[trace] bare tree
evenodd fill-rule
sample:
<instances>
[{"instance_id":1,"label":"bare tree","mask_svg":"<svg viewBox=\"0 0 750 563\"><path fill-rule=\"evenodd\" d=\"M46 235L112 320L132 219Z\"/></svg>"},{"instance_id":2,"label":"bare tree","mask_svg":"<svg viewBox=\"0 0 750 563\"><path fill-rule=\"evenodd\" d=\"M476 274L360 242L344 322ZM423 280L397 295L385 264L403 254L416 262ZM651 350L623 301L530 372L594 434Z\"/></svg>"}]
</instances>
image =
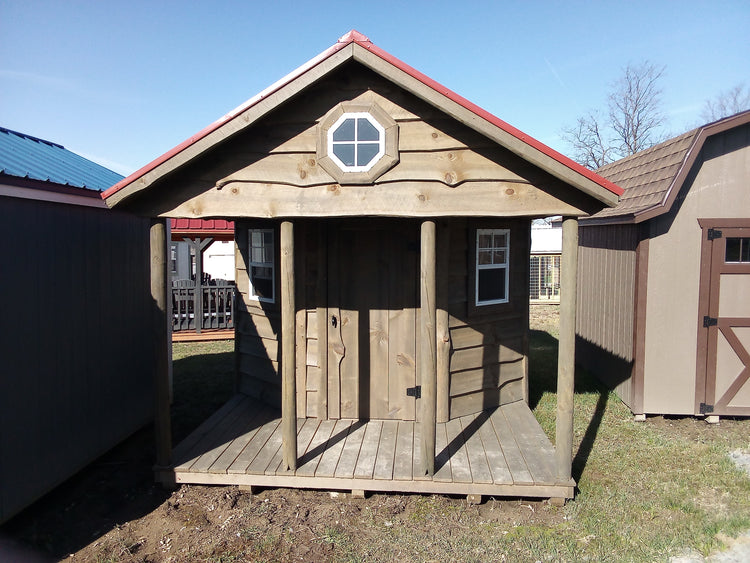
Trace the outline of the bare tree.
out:
<instances>
[{"instance_id":1,"label":"bare tree","mask_svg":"<svg viewBox=\"0 0 750 563\"><path fill-rule=\"evenodd\" d=\"M730 89L720 92L713 100L707 100L701 113L701 117L705 123L711 122L740 112L745 110L750 109L750 90L747 89L744 84L739 84Z\"/></svg>"},{"instance_id":2,"label":"bare tree","mask_svg":"<svg viewBox=\"0 0 750 563\"><path fill-rule=\"evenodd\" d=\"M592 169L596 169L612 161L613 148L603 134L601 125L602 121L598 114L591 112L585 116L579 117L575 126L564 130L564 135L567 142L571 144L575 160L586 167Z\"/></svg>"},{"instance_id":3,"label":"bare tree","mask_svg":"<svg viewBox=\"0 0 750 563\"><path fill-rule=\"evenodd\" d=\"M595 112L590 112L585 116L578 119L576 126L563 129L563 139L572 146L574 158L584 166L595 169L620 158L636 153L660 142L659 130L665 124L665 118L661 109L662 105L659 81L666 69L649 62L644 62L637 65L630 64L623 70L623 74L612 86L612 91L608 97L608 110L606 118Z\"/></svg>"}]
</instances>

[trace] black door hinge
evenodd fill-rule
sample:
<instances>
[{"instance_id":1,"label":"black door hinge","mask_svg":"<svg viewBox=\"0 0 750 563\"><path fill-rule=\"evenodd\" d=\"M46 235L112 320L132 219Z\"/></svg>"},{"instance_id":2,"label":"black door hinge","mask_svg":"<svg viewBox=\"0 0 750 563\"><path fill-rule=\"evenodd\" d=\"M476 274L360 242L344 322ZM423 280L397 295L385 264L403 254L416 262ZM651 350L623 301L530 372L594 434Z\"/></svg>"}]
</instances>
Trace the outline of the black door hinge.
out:
<instances>
[{"instance_id":1,"label":"black door hinge","mask_svg":"<svg viewBox=\"0 0 750 563\"><path fill-rule=\"evenodd\" d=\"M703 403L700 403L699 408L700 414L709 414L714 412L714 406L712 405L707 404Z\"/></svg>"},{"instance_id":2,"label":"black door hinge","mask_svg":"<svg viewBox=\"0 0 750 563\"><path fill-rule=\"evenodd\" d=\"M409 396L415 397L416 399L420 399L421 397L421 387L422 386L418 385L417 386L408 388L406 390L406 395Z\"/></svg>"},{"instance_id":3,"label":"black door hinge","mask_svg":"<svg viewBox=\"0 0 750 563\"><path fill-rule=\"evenodd\" d=\"M709 241L712 241L716 239L722 238L723 235L721 230L713 229L714 228L709 228L707 233L707 237Z\"/></svg>"},{"instance_id":4,"label":"black door hinge","mask_svg":"<svg viewBox=\"0 0 750 563\"><path fill-rule=\"evenodd\" d=\"M719 319L708 316L704 316L703 323L703 327L707 328L713 326L717 326L718 320Z\"/></svg>"}]
</instances>

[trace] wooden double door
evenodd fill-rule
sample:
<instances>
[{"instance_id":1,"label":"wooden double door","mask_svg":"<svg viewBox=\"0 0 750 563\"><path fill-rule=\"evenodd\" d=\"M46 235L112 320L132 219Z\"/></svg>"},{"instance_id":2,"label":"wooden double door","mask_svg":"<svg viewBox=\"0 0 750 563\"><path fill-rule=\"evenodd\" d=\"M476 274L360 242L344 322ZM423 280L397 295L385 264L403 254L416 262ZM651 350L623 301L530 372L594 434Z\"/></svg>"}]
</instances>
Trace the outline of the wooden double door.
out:
<instances>
[{"instance_id":1,"label":"wooden double door","mask_svg":"<svg viewBox=\"0 0 750 563\"><path fill-rule=\"evenodd\" d=\"M703 414L736 415L750 415L750 221L734 220L728 223L713 224L710 228L704 228L701 283L701 327L699 331L699 366L697 396L698 410Z\"/></svg>"},{"instance_id":2,"label":"wooden double door","mask_svg":"<svg viewBox=\"0 0 750 563\"><path fill-rule=\"evenodd\" d=\"M329 418L415 420L415 398L410 390L416 387L416 340L419 303L419 226L413 222L362 218L356 221L340 221L328 227L327 306L328 344L327 377Z\"/></svg>"}]
</instances>

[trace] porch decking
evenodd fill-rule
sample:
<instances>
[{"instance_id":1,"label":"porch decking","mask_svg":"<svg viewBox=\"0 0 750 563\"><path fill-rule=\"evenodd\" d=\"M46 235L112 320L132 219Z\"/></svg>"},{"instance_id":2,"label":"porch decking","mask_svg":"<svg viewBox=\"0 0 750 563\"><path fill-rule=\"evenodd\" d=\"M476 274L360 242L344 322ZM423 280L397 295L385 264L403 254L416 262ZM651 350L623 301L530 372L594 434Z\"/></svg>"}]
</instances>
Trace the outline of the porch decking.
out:
<instances>
[{"instance_id":1,"label":"porch decking","mask_svg":"<svg viewBox=\"0 0 750 563\"><path fill-rule=\"evenodd\" d=\"M432 478L419 474L419 424L408 421L381 421L298 419L298 467L296 471L282 470L280 413L243 395L237 395L175 448L173 473L177 483L210 484L345 490L352 490L562 498L573 498L574 481L561 483L556 479L554 449L526 404L521 401L437 425L435 474Z\"/></svg>"}]
</instances>

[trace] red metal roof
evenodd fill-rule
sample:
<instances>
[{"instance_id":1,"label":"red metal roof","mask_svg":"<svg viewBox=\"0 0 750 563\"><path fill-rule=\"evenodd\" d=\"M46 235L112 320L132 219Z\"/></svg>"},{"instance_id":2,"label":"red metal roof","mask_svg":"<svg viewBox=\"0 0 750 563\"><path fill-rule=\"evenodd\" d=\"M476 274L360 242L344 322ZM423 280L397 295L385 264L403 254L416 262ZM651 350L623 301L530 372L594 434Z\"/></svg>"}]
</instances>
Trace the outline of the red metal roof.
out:
<instances>
[{"instance_id":1,"label":"red metal roof","mask_svg":"<svg viewBox=\"0 0 750 563\"><path fill-rule=\"evenodd\" d=\"M171 218L171 228L173 232L191 232L201 233L208 232L215 233L219 232L234 233L234 222L221 219L194 219L178 218L180 219Z\"/></svg>"},{"instance_id":2,"label":"red metal roof","mask_svg":"<svg viewBox=\"0 0 750 563\"><path fill-rule=\"evenodd\" d=\"M517 129L430 78L373 44L368 37L353 29L343 36L331 47L206 128L105 191L101 196L105 199L152 170L238 116L246 110L299 77L347 46L354 43L369 51L419 81L509 134L609 191L619 196L624 192L621 188Z\"/></svg>"}]
</instances>

